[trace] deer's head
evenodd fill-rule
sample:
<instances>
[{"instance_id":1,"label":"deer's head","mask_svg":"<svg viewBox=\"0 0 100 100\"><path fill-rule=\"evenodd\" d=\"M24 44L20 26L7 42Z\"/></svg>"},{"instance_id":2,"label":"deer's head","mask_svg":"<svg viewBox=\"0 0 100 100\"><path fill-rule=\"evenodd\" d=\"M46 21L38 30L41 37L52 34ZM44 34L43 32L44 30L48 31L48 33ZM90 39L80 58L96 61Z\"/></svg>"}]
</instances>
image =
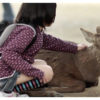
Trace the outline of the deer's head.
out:
<instances>
[{"instance_id":1,"label":"deer's head","mask_svg":"<svg viewBox=\"0 0 100 100\"><path fill-rule=\"evenodd\" d=\"M96 29L96 32L98 33L93 33L86 30L82 28L79 29L82 31L82 32L85 38L89 43L93 43L95 47L98 47L96 48L100 49L100 27L99 25Z\"/></svg>"},{"instance_id":2,"label":"deer's head","mask_svg":"<svg viewBox=\"0 0 100 100\"><path fill-rule=\"evenodd\" d=\"M100 27L99 25L96 29L96 33L93 33L86 30L82 28L80 29L82 32L85 38L88 42L93 44L91 49L91 46L90 49L88 49L91 55L90 54L91 57L89 58L93 58L94 56L95 60L93 62L94 66L89 66L87 67L91 67L90 70L87 70L87 74L88 76L90 71L92 71L90 72L94 74L91 74L90 75L94 81L96 78L96 77L100 76Z\"/></svg>"}]
</instances>

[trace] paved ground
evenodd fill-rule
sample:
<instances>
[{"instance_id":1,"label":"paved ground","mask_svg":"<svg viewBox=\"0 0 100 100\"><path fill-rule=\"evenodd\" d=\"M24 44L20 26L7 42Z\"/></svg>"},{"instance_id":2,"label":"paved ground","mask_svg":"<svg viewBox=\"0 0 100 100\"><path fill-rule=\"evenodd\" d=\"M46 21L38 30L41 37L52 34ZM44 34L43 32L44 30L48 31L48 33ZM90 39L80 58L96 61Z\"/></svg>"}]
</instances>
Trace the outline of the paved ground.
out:
<instances>
[{"instance_id":1,"label":"paved ground","mask_svg":"<svg viewBox=\"0 0 100 100\"><path fill-rule=\"evenodd\" d=\"M55 23L49 28L47 28L46 32L47 32L53 35L62 39L67 40L74 41L78 43L86 43L88 46L89 44L84 38L79 29L81 27L82 27L89 30L93 32L95 32L95 27L99 25L100 25L100 3L96 4L74 4L60 3L59 5L58 3L56 18ZM100 83L99 86L86 89L84 92L80 93L66 93L65 96L68 97L100 97ZM12 4L15 15L15 17L17 13L19 8L20 4ZM1 9L0 13L1 15L0 14L0 18L2 21L2 17L3 11L2 6L0 3L0 11Z\"/></svg>"}]
</instances>

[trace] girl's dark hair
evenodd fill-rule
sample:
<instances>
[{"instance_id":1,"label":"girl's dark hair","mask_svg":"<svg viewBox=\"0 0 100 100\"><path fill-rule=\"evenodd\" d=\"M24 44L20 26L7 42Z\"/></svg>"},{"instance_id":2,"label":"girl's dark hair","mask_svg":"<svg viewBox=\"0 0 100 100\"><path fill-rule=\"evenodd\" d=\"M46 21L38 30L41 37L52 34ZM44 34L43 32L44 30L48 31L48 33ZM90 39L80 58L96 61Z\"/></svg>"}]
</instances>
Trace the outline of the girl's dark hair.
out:
<instances>
[{"instance_id":1,"label":"girl's dark hair","mask_svg":"<svg viewBox=\"0 0 100 100\"><path fill-rule=\"evenodd\" d=\"M29 24L35 27L40 26L44 27L45 29L45 24L49 25L54 22L56 14L56 3L23 3L19 12L16 18L15 23L20 23Z\"/></svg>"}]
</instances>

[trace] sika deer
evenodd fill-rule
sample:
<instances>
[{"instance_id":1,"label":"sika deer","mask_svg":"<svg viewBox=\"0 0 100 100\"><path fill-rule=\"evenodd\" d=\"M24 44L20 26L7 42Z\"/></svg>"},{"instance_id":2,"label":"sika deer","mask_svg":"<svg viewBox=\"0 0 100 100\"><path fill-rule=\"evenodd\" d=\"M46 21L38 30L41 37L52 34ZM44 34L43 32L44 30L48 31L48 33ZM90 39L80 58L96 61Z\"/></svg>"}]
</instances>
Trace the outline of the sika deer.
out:
<instances>
[{"instance_id":1,"label":"sika deer","mask_svg":"<svg viewBox=\"0 0 100 100\"><path fill-rule=\"evenodd\" d=\"M55 73L53 80L50 82L48 87L41 89L36 90L38 91L30 91L27 93L31 96L62 96L58 94L61 93L78 92L82 92L87 87L98 85L98 78L100 74L100 27L97 27L97 32L98 33L94 34L81 28L81 30L85 38L88 42L92 43L92 45L86 49L78 52L79 53L75 54L76 55L68 53L60 52L45 50L41 50L36 57L37 58L46 60L49 65L51 65L54 71L54 75ZM58 92L60 93L57 93Z\"/></svg>"}]
</instances>

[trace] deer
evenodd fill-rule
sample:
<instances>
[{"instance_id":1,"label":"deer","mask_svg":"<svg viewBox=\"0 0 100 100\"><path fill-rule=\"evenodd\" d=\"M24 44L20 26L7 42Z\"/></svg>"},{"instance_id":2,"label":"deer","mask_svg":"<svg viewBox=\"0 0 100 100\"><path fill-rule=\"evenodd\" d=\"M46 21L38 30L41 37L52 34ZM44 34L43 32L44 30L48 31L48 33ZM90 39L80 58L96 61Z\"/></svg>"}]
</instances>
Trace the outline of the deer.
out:
<instances>
[{"instance_id":1,"label":"deer","mask_svg":"<svg viewBox=\"0 0 100 100\"><path fill-rule=\"evenodd\" d=\"M57 96L58 97L62 97L63 95L63 93L76 93L85 91L85 87L86 88L93 86L97 86L98 84L98 79L100 75L100 40L100 27L99 25L96 29L96 33L95 34L86 30L82 28L80 28L80 29L84 36L86 40L90 43L92 43L92 45L87 47L85 50L82 50L75 54L68 53L55 51L45 50L40 50L38 54L34 57L37 59L42 59L46 61L50 66L52 66L54 72L54 76L51 82L48 83L48 86L46 86L42 88L37 89L24 92L22 93L26 93L30 96L42 97L46 96L53 97Z\"/></svg>"}]
</instances>

